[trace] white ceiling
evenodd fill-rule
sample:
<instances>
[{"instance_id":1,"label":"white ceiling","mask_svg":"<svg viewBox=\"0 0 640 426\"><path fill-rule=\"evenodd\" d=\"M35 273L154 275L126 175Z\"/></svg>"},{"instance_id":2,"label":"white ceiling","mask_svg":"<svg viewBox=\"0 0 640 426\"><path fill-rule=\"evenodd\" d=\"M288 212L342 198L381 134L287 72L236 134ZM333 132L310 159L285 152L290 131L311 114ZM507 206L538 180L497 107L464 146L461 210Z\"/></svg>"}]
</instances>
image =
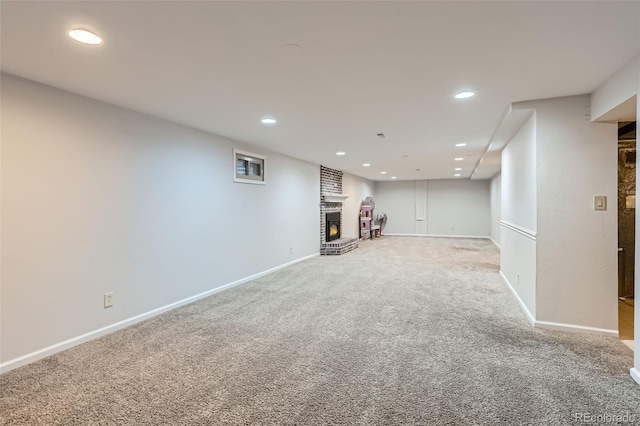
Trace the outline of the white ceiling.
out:
<instances>
[{"instance_id":1,"label":"white ceiling","mask_svg":"<svg viewBox=\"0 0 640 426\"><path fill-rule=\"evenodd\" d=\"M469 178L511 102L589 93L640 52L640 2L370 2L298 2L74 1L1 1L1 63L3 71L276 151L375 180L452 178L454 167L463 167L462 178ZM89 47L70 41L65 31L74 26L90 27L105 39L102 46ZM469 100L453 100L456 91L472 87L478 94ZM277 117L278 125L268 127L259 123L263 116ZM346 151L346 157L336 157L335 151ZM454 148L455 143L468 143L465 148ZM387 134L384 140L375 135L380 132Z\"/></svg>"}]
</instances>

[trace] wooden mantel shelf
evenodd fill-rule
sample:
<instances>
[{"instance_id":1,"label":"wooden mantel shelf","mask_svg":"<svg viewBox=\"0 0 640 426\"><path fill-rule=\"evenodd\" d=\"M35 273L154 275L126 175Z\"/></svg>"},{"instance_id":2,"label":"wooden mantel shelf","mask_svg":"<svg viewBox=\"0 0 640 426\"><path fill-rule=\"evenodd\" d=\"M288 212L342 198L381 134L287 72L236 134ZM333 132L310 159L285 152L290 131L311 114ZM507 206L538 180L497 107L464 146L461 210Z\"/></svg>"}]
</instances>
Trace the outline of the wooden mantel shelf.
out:
<instances>
[{"instance_id":1,"label":"wooden mantel shelf","mask_svg":"<svg viewBox=\"0 0 640 426\"><path fill-rule=\"evenodd\" d=\"M348 195L339 194L333 193L322 193L325 202L334 203L342 203L345 199L349 197Z\"/></svg>"}]
</instances>

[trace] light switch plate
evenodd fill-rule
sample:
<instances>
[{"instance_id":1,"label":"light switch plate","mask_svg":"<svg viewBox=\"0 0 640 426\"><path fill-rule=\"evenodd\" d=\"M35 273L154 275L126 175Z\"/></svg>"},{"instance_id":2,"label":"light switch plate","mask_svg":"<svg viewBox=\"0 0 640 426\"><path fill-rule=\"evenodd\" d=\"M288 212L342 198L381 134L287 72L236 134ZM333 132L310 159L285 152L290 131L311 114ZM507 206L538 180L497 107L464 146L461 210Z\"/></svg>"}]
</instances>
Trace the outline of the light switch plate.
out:
<instances>
[{"instance_id":1,"label":"light switch plate","mask_svg":"<svg viewBox=\"0 0 640 426\"><path fill-rule=\"evenodd\" d=\"M597 195L595 196L594 197L594 210L600 210L602 211L607 210L607 196Z\"/></svg>"},{"instance_id":2,"label":"light switch plate","mask_svg":"<svg viewBox=\"0 0 640 426\"><path fill-rule=\"evenodd\" d=\"M109 292L104 294L104 308L107 308L113 306L113 298L114 294L113 292Z\"/></svg>"}]
</instances>

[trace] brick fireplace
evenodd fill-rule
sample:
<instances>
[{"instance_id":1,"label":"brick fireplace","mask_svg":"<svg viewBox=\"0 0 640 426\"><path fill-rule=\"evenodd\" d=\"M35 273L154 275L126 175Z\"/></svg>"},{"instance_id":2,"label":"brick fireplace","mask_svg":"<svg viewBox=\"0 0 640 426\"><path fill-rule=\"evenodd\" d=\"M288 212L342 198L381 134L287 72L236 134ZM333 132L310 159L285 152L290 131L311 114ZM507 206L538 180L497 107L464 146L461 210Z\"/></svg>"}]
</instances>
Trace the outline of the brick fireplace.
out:
<instances>
[{"instance_id":1,"label":"brick fireplace","mask_svg":"<svg viewBox=\"0 0 640 426\"><path fill-rule=\"evenodd\" d=\"M342 195L342 178L343 174L341 171L320 166L320 174L321 198L320 202L321 218L321 233L320 237L321 247L320 251L321 255L340 255L348 252L358 247L358 238L348 237L344 237L341 233L343 228L344 216L342 213L342 199L338 195ZM331 231L332 225L334 226L334 236ZM335 234L336 229L337 227L337 238ZM326 219L328 214L330 220Z\"/></svg>"}]
</instances>

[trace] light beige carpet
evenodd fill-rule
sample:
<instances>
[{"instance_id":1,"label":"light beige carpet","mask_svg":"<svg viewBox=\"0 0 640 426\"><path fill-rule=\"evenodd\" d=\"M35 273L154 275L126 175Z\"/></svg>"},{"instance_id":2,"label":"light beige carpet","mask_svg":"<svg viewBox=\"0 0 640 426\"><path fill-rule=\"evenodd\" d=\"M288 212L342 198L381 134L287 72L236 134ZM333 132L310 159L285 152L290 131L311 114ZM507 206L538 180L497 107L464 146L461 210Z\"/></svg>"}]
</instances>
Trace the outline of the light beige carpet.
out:
<instances>
[{"instance_id":1,"label":"light beige carpet","mask_svg":"<svg viewBox=\"0 0 640 426\"><path fill-rule=\"evenodd\" d=\"M249 424L305 425L476 424L572 424L579 414L635 415L640 422L640 387L629 376L633 353L616 339L536 329L531 327L498 275L498 250L487 240L471 240L386 237L362 243L358 250L339 257L318 257L0 376L0 424L84 425L145 424L190 425Z\"/></svg>"}]
</instances>

